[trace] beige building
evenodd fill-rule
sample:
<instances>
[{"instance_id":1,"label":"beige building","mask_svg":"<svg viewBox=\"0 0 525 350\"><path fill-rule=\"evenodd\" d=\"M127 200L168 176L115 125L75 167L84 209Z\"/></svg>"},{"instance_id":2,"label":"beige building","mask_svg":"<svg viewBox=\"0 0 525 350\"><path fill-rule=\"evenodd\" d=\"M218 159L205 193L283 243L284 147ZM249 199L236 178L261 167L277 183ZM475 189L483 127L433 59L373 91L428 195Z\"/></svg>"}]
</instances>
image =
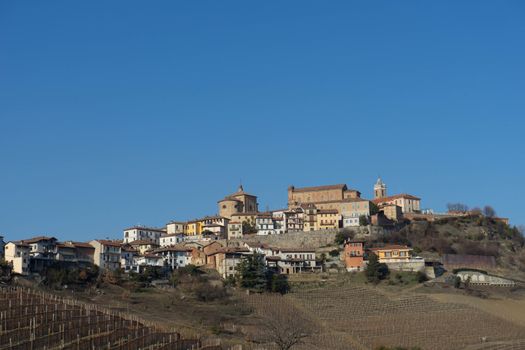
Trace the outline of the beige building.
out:
<instances>
[{"instance_id":1,"label":"beige building","mask_svg":"<svg viewBox=\"0 0 525 350\"><path fill-rule=\"evenodd\" d=\"M104 240L94 240L90 241L90 245L95 248L94 257L94 264L100 267L101 269L114 270L120 269L121 251L121 246L122 242L118 241Z\"/></svg>"},{"instance_id":2,"label":"beige building","mask_svg":"<svg viewBox=\"0 0 525 350\"><path fill-rule=\"evenodd\" d=\"M387 197L374 199L373 201L380 209L384 206L389 205L395 205L401 208L402 213L417 213L421 211L420 207L420 203L421 199L415 196L408 194L400 194L396 195Z\"/></svg>"},{"instance_id":3,"label":"beige building","mask_svg":"<svg viewBox=\"0 0 525 350\"><path fill-rule=\"evenodd\" d=\"M21 274L25 275L29 273L29 259L30 247L28 243L20 242L8 242L5 246L5 261L12 265L14 274L15 273Z\"/></svg>"},{"instance_id":4,"label":"beige building","mask_svg":"<svg viewBox=\"0 0 525 350\"><path fill-rule=\"evenodd\" d=\"M374 186L374 199L382 198L387 197L387 189L386 184L384 184L381 178L382 177L379 177Z\"/></svg>"},{"instance_id":5,"label":"beige building","mask_svg":"<svg viewBox=\"0 0 525 350\"><path fill-rule=\"evenodd\" d=\"M166 233L169 234L175 234L184 233L186 224L185 222L171 221L166 226Z\"/></svg>"},{"instance_id":6,"label":"beige building","mask_svg":"<svg viewBox=\"0 0 525 350\"><path fill-rule=\"evenodd\" d=\"M311 187L295 188L293 185L288 188L288 208L294 208L302 204L306 204L311 203L316 204L322 202L337 201L341 201L345 199L360 198L361 194L358 190L348 189L347 185L343 184L339 184L335 185L319 186Z\"/></svg>"},{"instance_id":7,"label":"beige building","mask_svg":"<svg viewBox=\"0 0 525 350\"><path fill-rule=\"evenodd\" d=\"M218 202L219 216L227 218L232 219L233 214L240 213L254 212L258 212L257 196L249 194L245 192L242 185L240 185L238 191L226 197Z\"/></svg>"},{"instance_id":8,"label":"beige building","mask_svg":"<svg viewBox=\"0 0 525 350\"><path fill-rule=\"evenodd\" d=\"M317 213L317 226L319 230L338 230L341 226L341 216L336 209L320 209Z\"/></svg>"},{"instance_id":9,"label":"beige building","mask_svg":"<svg viewBox=\"0 0 525 350\"><path fill-rule=\"evenodd\" d=\"M137 240L130 243L129 244L130 246L136 250L142 255L149 251L151 251L159 247L159 244L156 243L149 240Z\"/></svg>"},{"instance_id":10,"label":"beige building","mask_svg":"<svg viewBox=\"0 0 525 350\"><path fill-rule=\"evenodd\" d=\"M237 221L230 221L228 225L228 239L231 239L242 238L243 234L243 232L242 223Z\"/></svg>"},{"instance_id":11,"label":"beige building","mask_svg":"<svg viewBox=\"0 0 525 350\"><path fill-rule=\"evenodd\" d=\"M403 218L403 214L402 209L400 206L393 204L384 204L380 207L386 217L389 219L394 221L398 221Z\"/></svg>"}]
</instances>

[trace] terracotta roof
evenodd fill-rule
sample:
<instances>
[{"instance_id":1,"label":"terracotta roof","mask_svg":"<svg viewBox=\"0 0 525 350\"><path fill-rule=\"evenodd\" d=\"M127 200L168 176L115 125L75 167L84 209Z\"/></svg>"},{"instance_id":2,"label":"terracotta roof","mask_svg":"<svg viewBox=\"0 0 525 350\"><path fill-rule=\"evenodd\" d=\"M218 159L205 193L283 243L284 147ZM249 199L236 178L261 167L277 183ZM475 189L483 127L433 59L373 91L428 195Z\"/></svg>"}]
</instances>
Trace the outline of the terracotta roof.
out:
<instances>
[{"instance_id":1,"label":"terracotta roof","mask_svg":"<svg viewBox=\"0 0 525 350\"><path fill-rule=\"evenodd\" d=\"M187 247L179 245L173 245L171 246L165 247L154 250L154 252L176 251L183 252L191 252L192 250L192 248Z\"/></svg>"},{"instance_id":2,"label":"terracotta roof","mask_svg":"<svg viewBox=\"0 0 525 350\"><path fill-rule=\"evenodd\" d=\"M317 213L322 214L339 214L338 210L334 209L321 209L317 211L319 212Z\"/></svg>"},{"instance_id":3,"label":"terracotta roof","mask_svg":"<svg viewBox=\"0 0 525 350\"><path fill-rule=\"evenodd\" d=\"M288 252L315 252L315 249L307 248L282 248L272 247L274 248L270 248L275 251Z\"/></svg>"},{"instance_id":4,"label":"terracotta roof","mask_svg":"<svg viewBox=\"0 0 525 350\"><path fill-rule=\"evenodd\" d=\"M122 243L122 241L103 240L102 240L94 240L99 243L106 246L110 246L121 247Z\"/></svg>"},{"instance_id":5,"label":"terracotta roof","mask_svg":"<svg viewBox=\"0 0 525 350\"><path fill-rule=\"evenodd\" d=\"M54 237L42 236L36 236L38 237L29 238L31 239L27 239L21 240L24 242L29 244L34 243L45 240L58 240Z\"/></svg>"},{"instance_id":6,"label":"terracotta roof","mask_svg":"<svg viewBox=\"0 0 525 350\"><path fill-rule=\"evenodd\" d=\"M183 236L185 234L181 233L173 233L171 234L167 234L160 236L160 238L171 237L179 236Z\"/></svg>"},{"instance_id":7,"label":"terracotta roof","mask_svg":"<svg viewBox=\"0 0 525 350\"><path fill-rule=\"evenodd\" d=\"M408 249L412 250L413 249L405 245L386 245L383 247L374 247L369 249L369 250L376 251L382 250L399 249Z\"/></svg>"},{"instance_id":8,"label":"terracotta roof","mask_svg":"<svg viewBox=\"0 0 525 350\"><path fill-rule=\"evenodd\" d=\"M23 241L11 241L7 243L12 243L16 245L17 246L29 247L29 244L28 244Z\"/></svg>"},{"instance_id":9,"label":"terracotta roof","mask_svg":"<svg viewBox=\"0 0 525 350\"><path fill-rule=\"evenodd\" d=\"M395 195L391 196L382 198L373 199L372 202L377 203L375 204L380 203L402 198L416 200L420 200L420 198L409 194L397 194L399 195Z\"/></svg>"},{"instance_id":10,"label":"terracotta roof","mask_svg":"<svg viewBox=\"0 0 525 350\"><path fill-rule=\"evenodd\" d=\"M319 191L337 189L346 190L347 188L346 184L336 184L334 185L330 185L318 186L308 187L296 188L292 186L292 192L304 192Z\"/></svg>"},{"instance_id":11,"label":"terracotta roof","mask_svg":"<svg viewBox=\"0 0 525 350\"><path fill-rule=\"evenodd\" d=\"M207 255L214 255L220 253L250 253L250 250L246 248L242 247L223 247L214 252L212 252L209 254Z\"/></svg>"},{"instance_id":12,"label":"terracotta roof","mask_svg":"<svg viewBox=\"0 0 525 350\"><path fill-rule=\"evenodd\" d=\"M158 245L158 244L152 241L148 240L136 240L129 243L129 244L133 246L138 245Z\"/></svg>"},{"instance_id":13,"label":"terracotta roof","mask_svg":"<svg viewBox=\"0 0 525 350\"><path fill-rule=\"evenodd\" d=\"M141 230L148 231L161 232L166 232L166 230L165 229L155 228L146 227L140 226L132 226L134 227L125 228L124 231L136 229Z\"/></svg>"}]
</instances>

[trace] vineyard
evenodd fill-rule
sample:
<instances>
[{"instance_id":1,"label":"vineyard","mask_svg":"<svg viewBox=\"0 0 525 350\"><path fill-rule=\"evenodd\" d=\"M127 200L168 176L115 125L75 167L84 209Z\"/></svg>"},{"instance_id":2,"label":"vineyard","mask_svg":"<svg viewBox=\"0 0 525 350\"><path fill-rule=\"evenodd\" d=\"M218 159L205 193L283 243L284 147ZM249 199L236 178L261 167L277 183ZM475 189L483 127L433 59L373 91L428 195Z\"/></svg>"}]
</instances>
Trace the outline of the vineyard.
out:
<instances>
[{"instance_id":1,"label":"vineyard","mask_svg":"<svg viewBox=\"0 0 525 350\"><path fill-rule=\"evenodd\" d=\"M303 344L301 349L371 349L383 345L388 346L419 347L426 350L461 349L522 349L525 342L525 329L506 320L503 314L500 318L463 304L437 302L426 296L414 293L390 297L370 287L364 286L334 286L320 289L303 290L288 295L282 298L282 303L295 306L296 312L308 315L318 322L320 331L311 337L311 344ZM246 299L255 309L276 305L275 301L270 302L263 296L251 296Z\"/></svg>"},{"instance_id":2,"label":"vineyard","mask_svg":"<svg viewBox=\"0 0 525 350\"><path fill-rule=\"evenodd\" d=\"M202 344L198 339L183 339L179 333L160 329L156 326L126 314L107 311L95 306L59 297L43 292L38 292L23 288L3 287L0 291L0 349L24 350L41 349L73 349L78 350L109 349L121 350L142 349L164 349L169 350L200 349Z\"/></svg>"}]
</instances>

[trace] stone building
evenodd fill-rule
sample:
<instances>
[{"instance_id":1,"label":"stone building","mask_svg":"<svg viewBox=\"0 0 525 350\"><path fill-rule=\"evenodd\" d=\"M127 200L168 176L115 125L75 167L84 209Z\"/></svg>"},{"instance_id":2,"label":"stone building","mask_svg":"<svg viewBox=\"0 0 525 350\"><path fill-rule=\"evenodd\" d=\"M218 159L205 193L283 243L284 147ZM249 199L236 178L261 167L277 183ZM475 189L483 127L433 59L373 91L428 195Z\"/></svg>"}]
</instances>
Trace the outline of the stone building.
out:
<instances>
[{"instance_id":1,"label":"stone building","mask_svg":"<svg viewBox=\"0 0 525 350\"><path fill-rule=\"evenodd\" d=\"M241 184L236 192L227 196L223 199L218 202L219 216L224 217L231 219L232 215L236 213L258 212L257 196L249 194L245 192Z\"/></svg>"},{"instance_id":2,"label":"stone building","mask_svg":"<svg viewBox=\"0 0 525 350\"><path fill-rule=\"evenodd\" d=\"M293 186L288 187L288 204L289 208L294 208L302 204L306 204L310 203L317 204L321 202L334 201L341 201L345 199L356 198L360 198L361 194L358 190L349 189L346 184L337 184L335 185L331 185L310 187L296 188Z\"/></svg>"}]
</instances>

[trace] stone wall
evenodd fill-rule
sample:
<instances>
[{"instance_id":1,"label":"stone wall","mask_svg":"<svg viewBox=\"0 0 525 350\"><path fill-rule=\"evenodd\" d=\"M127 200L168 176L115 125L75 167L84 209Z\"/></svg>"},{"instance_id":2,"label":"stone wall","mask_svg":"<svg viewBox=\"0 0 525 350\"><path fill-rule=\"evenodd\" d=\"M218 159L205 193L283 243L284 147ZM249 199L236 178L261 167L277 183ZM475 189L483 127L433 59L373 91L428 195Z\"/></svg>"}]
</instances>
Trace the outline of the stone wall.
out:
<instances>
[{"instance_id":1,"label":"stone wall","mask_svg":"<svg viewBox=\"0 0 525 350\"><path fill-rule=\"evenodd\" d=\"M267 244L270 246L286 248L318 248L329 245L334 243L334 240L338 230L327 230L323 231L317 231L301 232L287 233L278 235L260 236L255 235L253 236L245 236L241 239L235 240L236 241L251 243L260 243Z\"/></svg>"}]
</instances>

